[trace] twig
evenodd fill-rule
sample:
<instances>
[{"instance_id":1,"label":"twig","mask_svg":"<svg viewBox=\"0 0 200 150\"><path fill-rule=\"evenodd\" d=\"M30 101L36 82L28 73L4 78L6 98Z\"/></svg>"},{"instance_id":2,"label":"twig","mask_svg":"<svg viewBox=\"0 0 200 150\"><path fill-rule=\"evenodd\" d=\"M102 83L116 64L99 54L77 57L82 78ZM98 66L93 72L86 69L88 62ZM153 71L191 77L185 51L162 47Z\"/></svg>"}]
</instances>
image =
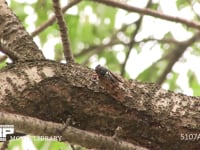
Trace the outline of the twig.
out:
<instances>
[{"instance_id":1,"label":"twig","mask_svg":"<svg viewBox=\"0 0 200 150\"><path fill-rule=\"evenodd\" d=\"M128 46L128 52L127 53L124 61L121 68L121 75L123 76L125 72L125 68L128 61L128 59L132 50L132 48L135 43L135 37L137 34L140 28L142 20L143 17L138 18L140 19L134 24L136 24L136 28L134 32L132 34L131 39L130 37L131 40Z\"/></svg>"},{"instance_id":2,"label":"twig","mask_svg":"<svg viewBox=\"0 0 200 150\"><path fill-rule=\"evenodd\" d=\"M156 41L160 43L164 43L173 44L179 44L180 42L174 39L169 38L163 39L150 38L147 38L143 39L135 42L138 43L152 41Z\"/></svg>"},{"instance_id":3,"label":"twig","mask_svg":"<svg viewBox=\"0 0 200 150\"><path fill-rule=\"evenodd\" d=\"M72 127L69 126L67 129L62 132L59 136L63 136L61 138L71 143L72 143L84 146L88 148L94 148L107 150L111 149L124 150L146 150L146 149L123 141L117 142L111 137L104 136L95 134L90 132L88 132ZM6 124L13 124L15 129L15 131L17 131L29 134L41 136L57 136L58 132L57 131L58 129L62 129L65 125L41 120L36 118L25 116L9 113L4 112L0 112L0 124L4 124L6 121Z\"/></svg>"},{"instance_id":4,"label":"twig","mask_svg":"<svg viewBox=\"0 0 200 150\"><path fill-rule=\"evenodd\" d=\"M62 12L60 7L59 0L53 0L53 5L55 13L56 18L59 26L62 42L64 55L67 62L69 63L73 63L74 61L73 55L71 50L69 41L67 31L67 27L64 21Z\"/></svg>"},{"instance_id":5,"label":"twig","mask_svg":"<svg viewBox=\"0 0 200 150\"><path fill-rule=\"evenodd\" d=\"M147 8L145 9L132 6L131 6L127 4L122 3L122 2L111 0L92 0L92 1L105 4L110 6L117 7L123 9L127 11L134 12L141 14L155 17L166 20L170 21L184 24L188 26L188 27L192 27L198 29L199 31L200 27L200 23L195 21L188 20L178 17L176 17L164 14L157 11L152 10Z\"/></svg>"},{"instance_id":6,"label":"twig","mask_svg":"<svg viewBox=\"0 0 200 150\"><path fill-rule=\"evenodd\" d=\"M9 56L10 59L14 61L17 60L17 56L15 54L17 53L15 51L11 52L12 51L7 50L3 47L0 45L0 51L8 56ZM0 61L3 61L4 57L3 59L2 57Z\"/></svg>"},{"instance_id":7,"label":"twig","mask_svg":"<svg viewBox=\"0 0 200 150\"><path fill-rule=\"evenodd\" d=\"M129 39L131 39L129 44L128 47L128 51L125 58L123 65L122 63L121 71L121 75L124 76L125 72L125 68L129 58L130 54L132 50L132 48L136 42L135 41L135 37L137 34L139 30L143 19L143 15L141 16L140 17L135 24L136 24L136 28L132 34L131 38ZM147 7L149 7L150 6L152 1L150 0L149 1L146 6Z\"/></svg>"},{"instance_id":8,"label":"twig","mask_svg":"<svg viewBox=\"0 0 200 150\"><path fill-rule=\"evenodd\" d=\"M200 39L200 32L198 32L198 33L188 40L180 43L179 45L166 56L165 59L168 59L169 61L168 65L166 67L162 73L161 75L156 82L156 83L161 85L165 80L167 75L171 70L173 66L179 59L186 50L187 48L188 47L198 40Z\"/></svg>"},{"instance_id":9,"label":"twig","mask_svg":"<svg viewBox=\"0 0 200 150\"><path fill-rule=\"evenodd\" d=\"M56 20L56 17L54 16L52 17L47 21L40 26L33 32L31 34L32 37L36 36L38 34L44 30L49 26L53 24ZM82 0L72 0L74 1L70 1L67 5L62 8L62 11L63 13L67 10L81 1Z\"/></svg>"},{"instance_id":10,"label":"twig","mask_svg":"<svg viewBox=\"0 0 200 150\"><path fill-rule=\"evenodd\" d=\"M79 50L81 51L73 56L78 57L79 57L83 55L85 55L91 52L96 53L98 53L104 49L108 47L110 47L117 44L122 44L126 46L130 43L126 43L122 41L117 38L117 34L120 32L125 32L125 31L127 28L128 27L132 24L134 23L129 23L131 24L126 24L124 25L111 36L109 42L107 43L103 43L92 45L87 48L85 48L81 50ZM89 60L86 60L86 64L88 61Z\"/></svg>"},{"instance_id":11,"label":"twig","mask_svg":"<svg viewBox=\"0 0 200 150\"><path fill-rule=\"evenodd\" d=\"M122 42L118 41L109 41L111 42L105 44L101 43L103 44L91 45L90 47L82 49L80 52L74 55L75 57L79 57L87 54L91 52L96 52L101 51L107 47L112 46L118 44L124 44Z\"/></svg>"}]
</instances>

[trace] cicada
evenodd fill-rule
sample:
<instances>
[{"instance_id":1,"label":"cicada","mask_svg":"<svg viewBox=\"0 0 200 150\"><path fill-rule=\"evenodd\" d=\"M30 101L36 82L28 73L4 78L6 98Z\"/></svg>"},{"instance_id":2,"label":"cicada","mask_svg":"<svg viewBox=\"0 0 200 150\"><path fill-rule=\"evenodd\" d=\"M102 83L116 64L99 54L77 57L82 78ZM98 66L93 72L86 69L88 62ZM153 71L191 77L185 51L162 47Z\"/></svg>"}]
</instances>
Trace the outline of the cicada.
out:
<instances>
[{"instance_id":1,"label":"cicada","mask_svg":"<svg viewBox=\"0 0 200 150\"><path fill-rule=\"evenodd\" d=\"M112 81L113 82L121 82L123 81L118 78L120 77L118 77L106 68L102 66L98 65L95 67L95 71L100 78L105 78Z\"/></svg>"}]
</instances>

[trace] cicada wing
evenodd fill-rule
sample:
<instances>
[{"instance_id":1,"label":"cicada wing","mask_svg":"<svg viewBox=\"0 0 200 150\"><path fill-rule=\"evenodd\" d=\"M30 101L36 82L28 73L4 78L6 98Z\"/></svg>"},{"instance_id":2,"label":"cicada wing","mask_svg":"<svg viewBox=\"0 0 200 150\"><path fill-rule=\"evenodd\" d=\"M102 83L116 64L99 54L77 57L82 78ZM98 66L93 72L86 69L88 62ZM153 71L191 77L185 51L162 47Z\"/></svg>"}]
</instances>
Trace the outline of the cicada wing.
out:
<instances>
[{"instance_id":1,"label":"cicada wing","mask_svg":"<svg viewBox=\"0 0 200 150\"><path fill-rule=\"evenodd\" d=\"M109 72L111 75L113 79L114 77L114 80L118 80L117 81L122 83L123 82L120 78L110 71Z\"/></svg>"}]
</instances>

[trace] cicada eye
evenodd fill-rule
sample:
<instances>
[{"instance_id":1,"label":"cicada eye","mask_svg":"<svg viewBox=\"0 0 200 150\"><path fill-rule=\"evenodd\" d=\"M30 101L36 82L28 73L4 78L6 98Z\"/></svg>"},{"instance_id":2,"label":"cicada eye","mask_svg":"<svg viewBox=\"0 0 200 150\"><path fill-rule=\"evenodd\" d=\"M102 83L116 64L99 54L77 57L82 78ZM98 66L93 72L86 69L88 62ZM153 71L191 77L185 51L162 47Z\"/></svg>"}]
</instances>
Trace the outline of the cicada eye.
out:
<instances>
[{"instance_id":1,"label":"cicada eye","mask_svg":"<svg viewBox=\"0 0 200 150\"><path fill-rule=\"evenodd\" d=\"M96 73L102 76L103 76L109 71L107 69L99 65L97 65L95 69Z\"/></svg>"}]
</instances>

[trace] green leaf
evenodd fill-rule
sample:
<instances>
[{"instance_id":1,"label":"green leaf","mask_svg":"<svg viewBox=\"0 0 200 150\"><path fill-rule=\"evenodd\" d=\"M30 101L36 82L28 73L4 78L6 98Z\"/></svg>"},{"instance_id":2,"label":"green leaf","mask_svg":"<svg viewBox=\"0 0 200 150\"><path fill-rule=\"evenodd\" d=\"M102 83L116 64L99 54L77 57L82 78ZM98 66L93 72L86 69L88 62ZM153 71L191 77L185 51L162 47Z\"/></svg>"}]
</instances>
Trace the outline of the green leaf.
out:
<instances>
[{"instance_id":1,"label":"green leaf","mask_svg":"<svg viewBox=\"0 0 200 150\"><path fill-rule=\"evenodd\" d=\"M137 80L149 82L156 82L160 76L163 71L163 69L164 69L166 65L166 61L162 60L164 61L156 62L150 66L141 73L138 75Z\"/></svg>"},{"instance_id":2,"label":"green leaf","mask_svg":"<svg viewBox=\"0 0 200 150\"><path fill-rule=\"evenodd\" d=\"M75 53L78 48L78 41L80 41L78 33L78 28L80 20L79 21L80 17L76 15L72 15L68 14L64 16L64 18L66 22L68 30L68 34L70 41L70 45L73 51L74 51Z\"/></svg>"},{"instance_id":3,"label":"green leaf","mask_svg":"<svg viewBox=\"0 0 200 150\"><path fill-rule=\"evenodd\" d=\"M174 90L181 89L176 83L177 80L179 76L180 75L174 72L172 72L169 74L170 78L169 78L164 82L168 83L169 87L169 90L176 91Z\"/></svg>"},{"instance_id":4,"label":"green leaf","mask_svg":"<svg viewBox=\"0 0 200 150\"><path fill-rule=\"evenodd\" d=\"M55 45L54 54L55 52L54 56L54 60L55 60L59 62L62 60L63 60L63 49L60 43Z\"/></svg>"},{"instance_id":5,"label":"green leaf","mask_svg":"<svg viewBox=\"0 0 200 150\"><path fill-rule=\"evenodd\" d=\"M188 1L184 0L176 0L176 5L179 10L180 10L185 7L188 6Z\"/></svg>"},{"instance_id":6,"label":"green leaf","mask_svg":"<svg viewBox=\"0 0 200 150\"><path fill-rule=\"evenodd\" d=\"M153 66L149 67L143 71L143 72L138 75L136 79L140 81L144 81L155 82L158 77L157 72L158 68L157 70L156 66Z\"/></svg>"},{"instance_id":7,"label":"green leaf","mask_svg":"<svg viewBox=\"0 0 200 150\"><path fill-rule=\"evenodd\" d=\"M153 10L158 10L159 4L160 3L152 3L150 8Z\"/></svg>"},{"instance_id":8,"label":"green leaf","mask_svg":"<svg viewBox=\"0 0 200 150\"><path fill-rule=\"evenodd\" d=\"M10 140L8 146L8 150L10 150L17 149L22 150L22 140L20 139L16 139L18 140Z\"/></svg>"},{"instance_id":9,"label":"green leaf","mask_svg":"<svg viewBox=\"0 0 200 150\"><path fill-rule=\"evenodd\" d=\"M35 11L38 18L36 22L36 26L39 26L43 23L48 20L48 15L51 13L53 13L52 2L50 0L46 0L45 3L43 0L39 0L37 3L33 4L33 7Z\"/></svg>"},{"instance_id":10,"label":"green leaf","mask_svg":"<svg viewBox=\"0 0 200 150\"><path fill-rule=\"evenodd\" d=\"M113 72L119 71L120 67L119 66L119 62L116 56L117 53L114 51L109 49L105 49L100 53L99 54L99 59L101 58L105 58L106 60L106 64L110 70L115 71Z\"/></svg>"},{"instance_id":11,"label":"green leaf","mask_svg":"<svg viewBox=\"0 0 200 150\"><path fill-rule=\"evenodd\" d=\"M7 65L6 61L4 61L0 63L0 69L6 67L4 66L8 66Z\"/></svg>"},{"instance_id":12,"label":"green leaf","mask_svg":"<svg viewBox=\"0 0 200 150\"><path fill-rule=\"evenodd\" d=\"M189 85L193 91L193 95L195 96L199 96L200 94L200 85L197 78L195 73L191 70L189 70L187 74L189 78Z\"/></svg>"}]
</instances>

